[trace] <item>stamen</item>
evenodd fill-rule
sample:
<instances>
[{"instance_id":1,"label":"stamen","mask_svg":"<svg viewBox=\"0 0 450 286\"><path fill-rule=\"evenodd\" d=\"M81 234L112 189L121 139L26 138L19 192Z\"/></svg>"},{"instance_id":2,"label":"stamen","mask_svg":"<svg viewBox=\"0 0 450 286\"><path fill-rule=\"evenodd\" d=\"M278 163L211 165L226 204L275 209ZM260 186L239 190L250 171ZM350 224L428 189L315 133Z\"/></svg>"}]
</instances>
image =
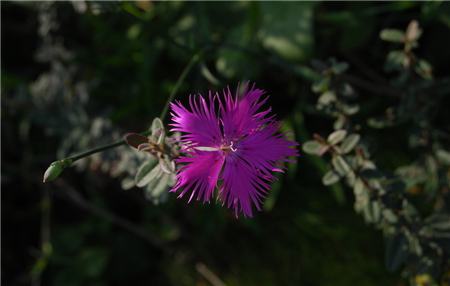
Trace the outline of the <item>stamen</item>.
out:
<instances>
[{"instance_id":1,"label":"stamen","mask_svg":"<svg viewBox=\"0 0 450 286\"><path fill-rule=\"evenodd\" d=\"M237 150L237 148L233 148L233 141L231 141L230 149L234 152L238 151Z\"/></svg>"}]
</instances>

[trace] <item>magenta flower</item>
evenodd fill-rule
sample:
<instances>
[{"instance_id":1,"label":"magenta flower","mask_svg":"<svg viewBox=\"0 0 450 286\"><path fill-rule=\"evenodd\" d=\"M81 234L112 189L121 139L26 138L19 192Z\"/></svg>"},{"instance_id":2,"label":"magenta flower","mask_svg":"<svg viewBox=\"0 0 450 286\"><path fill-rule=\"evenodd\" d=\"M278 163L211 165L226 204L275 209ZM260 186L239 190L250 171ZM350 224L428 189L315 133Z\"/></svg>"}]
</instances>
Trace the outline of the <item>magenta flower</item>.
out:
<instances>
[{"instance_id":1,"label":"magenta flower","mask_svg":"<svg viewBox=\"0 0 450 286\"><path fill-rule=\"evenodd\" d=\"M189 96L190 109L185 108L179 101L171 104L171 113L173 122L171 131L182 131L181 139L186 155L177 159L177 163L181 165L177 173L177 182L171 191L179 193L179 199L189 192L189 202L194 198L208 203L213 196L214 192L218 188L217 195L220 201L229 208L233 208L237 217L240 212L245 216L251 217L253 213L253 204L259 211L263 199L267 193L274 178L273 172L282 172L279 165L282 161L289 161L287 157L299 155L295 147L297 143L286 139L278 131L279 124L270 113L270 108L260 111L262 105L266 102L268 97L263 97L265 91L246 85L241 96L231 94L230 90L225 90L222 97L218 93L213 96L210 91L207 100L201 96Z\"/></svg>"}]
</instances>

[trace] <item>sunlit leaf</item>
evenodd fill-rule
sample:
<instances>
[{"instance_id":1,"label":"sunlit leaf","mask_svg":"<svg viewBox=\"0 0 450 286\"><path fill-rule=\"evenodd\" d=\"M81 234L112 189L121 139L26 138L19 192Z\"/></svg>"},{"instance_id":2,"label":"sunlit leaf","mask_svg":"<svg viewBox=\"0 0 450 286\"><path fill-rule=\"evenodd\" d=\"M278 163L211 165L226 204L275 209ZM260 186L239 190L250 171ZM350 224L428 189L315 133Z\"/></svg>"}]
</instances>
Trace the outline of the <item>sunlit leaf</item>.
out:
<instances>
[{"instance_id":1,"label":"sunlit leaf","mask_svg":"<svg viewBox=\"0 0 450 286\"><path fill-rule=\"evenodd\" d=\"M148 161L141 165L136 174L135 179L136 186L141 187L145 186L146 185L156 177L160 171L160 168L158 164L158 160L155 157L151 156Z\"/></svg>"},{"instance_id":2,"label":"sunlit leaf","mask_svg":"<svg viewBox=\"0 0 450 286\"><path fill-rule=\"evenodd\" d=\"M395 50L390 52L389 53L387 57L386 66L386 70L390 71L402 69L407 61L407 55L403 52L405 51L399 51Z\"/></svg>"},{"instance_id":3,"label":"sunlit leaf","mask_svg":"<svg viewBox=\"0 0 450 286\"><path fill-rule=\"evenodd\" d=\"M321 155L327 150L327 146L324 145L314 140L313 140L305 142L302 146L303 150L303 151L308 154L315 155Z\"/></svg>"},{"instance_id":4,"label":"sunlit leaf","mask_svg":"<svg viewBox=\"0 0 450 286\"><path fill-rule=\"evenodd\" d=\"M422 31L419 26L419 23L415 20L414 20L410 22L407 28L405 38L407 41L412 42L417 41L420 37L422 33Z\"/></svg>"},{"instance_id":5,"label":"sunlit leaf","mask_svg":"<svg viewBox=\"0 0 450 286\"><path fill-rule=\"evenodd\" d=\"M203 63L201 65L201 73L211 84L215 85L219 85L220 83L220 82L213 74L206 65L207 64Z\"/></svg>"},{"instance_id":6,"label":"sunlit leaf","mask_svg":"<svg viewBox=\"0 0 450 286\"><path fill-rule=\"evenodd\" d=\"M450 165L450 152L446 151L442 149L441 149L437 151L436 152L436 156L440 163L447 165Z\"/></svg>"},{"instance_id":7,"label":"sunlit leaf","mask_svg":"<svg viewBox=\"0 0 450 286\"><path fill-rule=\"evenodd\" d=\"M280 3L272 2L260 2L262 21L259 35L264 47L275 52L282 57L289 60L296 61L305 60L311 54L314 42L312 35L313 21L313 3L301 2L284 2Z\"/></svg>"},{"instance_id":8,"label":"sunlit leaf","mask_svg":"<svg viewBox=\"0 0 450 286\"><path fill-rule=\"evenodd\" d=\"M396 42L401 43L405 41L405 34L403 31L394 29L385 29L380 32L380 38L383 40L392 42Z\"/></svg>"},{"instance_id":9,"label":"sunlit leaf","mask_svg":"<svg viewBox=\"0 0 450 286\"><path fill-rule=\"evenodd\" d=\"M312 91L316 93L320 93L325 92L329 89L330 80L329 77L323 77L323 78L313 83L312 87Z\"/></svg>"},{"instance_id":10,"label":"sunlit leaf","mask_svg":"<svg viewBox=\"0 0 450 286\"><path fill-rule=\"evenodd\" d=\"M341 175L346 175L349 171L350 173L351 169L350 167L343 157L338 155L338 156L333 157L332 162L333 165L336 171Z\"/></svg>"},{"instance_id":11,"label":"sunlit leaf","mask_svg":"<svg viewBox=\"0 0 450 286\"><path fill-rule=\"evenodd\" d=\"M327 186L330 185L331 185L339 181L340 177L339 174L332 170L329 170L322 178L322 183Z\"/></svg>"},{"instance_id":12,"label":"sunlit leaf","mask_svg":"<svg viewBox=\"0 0 450 286\"><path fill-rule=\"evenodd\" d=\"M340 142L346 137L347 133L347 131L345 130L336 130L328 136L327 140L330 144L334 145Z\"/></svg>"},{"instance_id":13,"label":"sunlit leaf","mask_svg":"<svg viewBox=\"0 0 450 286\"><path fill-rule=\"evenodd\" d=\"M336 101L336 96L334 92L330 91L326 91L319 97L318 102L319 104L324 105L328 105Z\"/></svg>"},{"instance_id":14,"label":"sunlit leaf","mask_svg":"<svg viewBox=\"0 0 450 286\"><path fill-rule=\"evenodd\" d=\"M341 150L342 153L344 154L348 153L354 149L358 143L360 139L360 135L356 134L350 134L342 143L340 146Z\"/></svg>"},{"instance_id":15,"label":"sunlit leaf","mask_svg":"<svg viewBox=\"0 0 450 286\"><path fill-rule=\"evenodd\" d=\"M163 143L165 138L165 129L163 124L160 118L156 117L152 122L151 129L151 137L154 142L159 145Z\"/></svg>"},{"instance_id":16,"label":"sunlit leaf","mask_svg":"<svg viewBox=\"0 0 450 286\"><path fill-rule=\"evenodd\" d=\"M432 77L432 68L431 64L427 61L422 59L420 59L417 63L415 67L415 71L421 76L425 79L431 79Z\"/></svg>"},{"instance_id":17,"label":"sunlit leaf","mask_svg":"<svg viewBox=\"0 0 450 286\"><path fill-rule=\"evenodd\" d=\"M398 218L397 215L390 209L386 208L382 210L382 215L386 221L392 224L396 223L398 222Z\"/></svg>"}]
</instances>

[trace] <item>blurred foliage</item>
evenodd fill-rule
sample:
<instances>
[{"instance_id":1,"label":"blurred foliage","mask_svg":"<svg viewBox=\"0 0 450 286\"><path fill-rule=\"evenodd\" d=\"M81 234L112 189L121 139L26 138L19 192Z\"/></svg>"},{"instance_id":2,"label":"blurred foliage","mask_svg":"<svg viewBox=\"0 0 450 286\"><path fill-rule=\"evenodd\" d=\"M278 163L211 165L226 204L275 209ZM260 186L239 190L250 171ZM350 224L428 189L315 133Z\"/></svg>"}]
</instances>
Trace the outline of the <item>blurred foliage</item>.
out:
<instances>
[{"instance_id":1,"label":"blurred foliage","mask_svg":"<svg viewBox=\"0 0 450 286\"><path fill-rule=\"evenodd\" d=\"M211 3L195 2L2 2L2 230L2 282L9 285L193 285L287 285L449 285L449 157L450 55L445 48L450 45L450 5L445 2L324 3L224 2ZM172 91L178 90L177 97L183 101L188 94L220 89L250 79L269 92L273 109L306 152L321 156L302 155L274 185L263 211L251 220L237 220L219 205L187 205L164 191L173 173L172 163L158 153L159 148L169 146L176 152L176 134L167 135L157 119ZM42 171L53 161L100 144L118 140L126 133L150 129L149 137L128 143L147 153L123 146L78 161L57 180L49 184L42 185ZM195 55L201 56L178 87L178 80ZM162 204L159 194L166 194Z\"/></svg>"},{"instance_id":2,"label":"blurred foliage","mask_svg":"<svg viewBox=\"0 0 450 286\"><path fill-rule=\"evenodd\" d=\"M357 101L357 95L352 87L346 80L345 73L348 68L347 64L331 60L329 64L319 62L315 63L323 77L312 86L312 90L320 95L317 101L317 109L335 118L333 132L325 139L318 134L314 135L315 139L304 143L303 149L306 153L321 156L329 153L331 157L331 169L321 178L324 185L336 184L342 178L353 191L355 199L354 207L356 212L361 213L367 223L373 224L384 232L386 239L386 265L388 269L394 271L404 266L403 274L411 280L425 274L429 285L441 280L449 268L450 218L448 203L448 195L450 183L448 157L450 153L445 147L449 138L441 136L441 131L432 125L431 109L418 105L420 97L432 97L434 106L442 104L441 91L430 90L433 80L430 64L416 56L412 50L417 47L422 32L416 20L410 22L405 32L393 29L385 29L381 31L380 38L386 41L403 44L403 50L393 52L402 56L400 61L393 59L391 51L387 57L386 71L396 70L400 73L392 79L394 87L399 89L391 95L402 97L397 105L390 105L388 115L379 120L369 119L366 126L362 125L355 126L352 120L361 108ZM367 144L362 143L360 133L365 132L365 128L384 128L398 126L410 121L409 146L412 149L422 148L419 160L397 168L395 174L380 171L371 158ZM414 194L423 193L427 199L424 213L427 217L423 219L417 208L411 204L408 193ZM425 65L429 68L425 71L421 68ZM416 97L412 102L408 97ZM428 88L427 92L422 91L424 87ZM421 284L414 281L410 284Z\"/></svg>"}]
</instances>

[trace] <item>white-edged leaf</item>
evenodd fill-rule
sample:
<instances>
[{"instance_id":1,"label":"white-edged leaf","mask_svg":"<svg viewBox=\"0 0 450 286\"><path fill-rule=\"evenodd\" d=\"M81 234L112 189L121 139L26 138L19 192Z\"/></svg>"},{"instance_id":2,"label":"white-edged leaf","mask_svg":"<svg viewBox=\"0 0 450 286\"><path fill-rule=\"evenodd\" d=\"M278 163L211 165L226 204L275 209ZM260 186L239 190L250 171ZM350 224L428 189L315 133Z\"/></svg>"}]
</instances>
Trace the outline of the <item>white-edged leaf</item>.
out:
<instances>
[{"instance_id":1,"label":"white-edged leaf","mask_svg":"<svg viewBox=\"0 0 450 286\"><path fill-rule=\"evenodd\" d=\"M161 119L157 117L153 120L151 127L151 137L154 142L159 145L163 143L165 138L165 131L163 123Z\"/></svg>"},{"instance_id":2,"label":"white-edged leaf","mask_svg":"<svg viewBox=\"0 0 450 286\"><path fill-rule=\"evenodd\" d=\"M335 93L332 91L327 91L323 93L322 93L318 100L318 104L323 105L327 105L331 104L331 103L336 101L337 98L336 97Z\"/></svg>"},{"instance_id":3,"label":"white-edged leaf","mask_svg":"<svg viewBox=\"0 0 450 286\"><path fill-rule=\"evenodd\" d=\"M170 186L169 183L171 179L171 174L161 173L161 175L156 179L152 181L146 186L145 193L147 198L153 201L153 203L157 204L163 200L167 197L167 191Z\"/></svg>"},{"instance_id":4,"label":"white-edged leaf","mask_svg":"<svg viewBox=\"0 0 450 286\"><path fill-rule=\"evenodd\" d=\"M356 134L350 134L342 143L340 146L341 150L342 153L344 154L348 153L353 150L358 143L360 139L360 135Z\"/></svg>"},{"instance_id":5,"label":"white-edged leaf","mask_svg":"<svg viewBox=\"0 0 450 286\"><path fill-rule=\"evenodd\" d=\"M403 31L394 29L385 29L380 32L380 38L383 40L393 42L401 43L405 41L405 34Z\"/></svg>"},{"instance_id":6,"label":"white-edged leaf","mask_svg":"<svg viewBox=\"0 0 450 286\"><path fill-rule=\"evenodd\" d=\"M164 158L159 160L159 165L162 171L167 174L173 174L175 171L175 162L168 157L169 156L164 156Z\"/></svg>"},{"instance_id":7,"label":"white-edged leaf","mask_svg":"<svg viewBox=\"0 0 450 286\"><path fill-rule=\"evenodd\" d=\"M150 160L144 163L138 170L136 174L135 179L136 186L141 187L145 186L146 185L151 181L154 179L162 172L160 166L159 168L158 160L152 156L152 160Z\"/></svg>"},{"instance_id":8,"label":"white-edged leaf","mask_svg":"<svg viewBox=\"0 0 450 286\"><path fill-rule=\"evenodd\" d=\"M332 170L329 170L322 178L322 183L326 186L331 185L339 181L340 177L338 173Z\"/></svg>"},{"instance_id":9,"label":"white-edged leaf","mask_svg":"<svg viewBox=\"0 0 450 286\"><path fill-rule=\"evenodd\" d=\"M135 185L135 180L131 178L127 177L128 178L124 178L121 182L121 186L123 190L128 190L134 187Z\"/></svg>"},{"instance_id":10,"label":"white-edged leaf","mask_svg":"<svg viewBox=\"0 0 450 286\"><path fill-rule=\"evenodd\" d=\"M385 208L384 210L383 208L382 214L385 220L388 222L393 224L397 222L398 220L398 218L396 214L390 209Z\"/></svg>"},{"instance_id":11,"label":"white-edged leaf","mask_svg":"<svg viewBox=\"0 0 450 286\"><path fill-rule=\"evenodd\" d=\"M330 134L327 139L328 143L334 145L340 142L346 137L347 133L347 131L342 129L341 130L337 130Z\"/></svg>"},{"instance_id":12,"label":"white-edged leaf","mask_svg":"<svg viewBox=\"0 0 450 286\"><path fill-rule=\"evenodd\" d=\"M315 155L321 155L326 151L328 147L327 146L322 144L317 141L313 140L312 140L304 143L302 146L303 151L308 154Z\"/></svg>"},{"instance_id":13,"label":"white-edged leaf","mask_svg":"<svg viewBox=\"0 0 450 286\"><path fill-rule=\"evenodd\" d=\"M201 65L201 73L205 78L206 79L212 84L218 86L216 85L220 85L220 81L215 77L206 65L207 64L203 63Z\"/></svg>"},{"instance_id":14,"label":"white-edged leaf","mask_svg":"<svg viewBox=\"0 0 450 286\"><path fill-rule=\"evenodd\" d=\"M335 156L334 158L333 156L332 162L333 166L338 173L343 176L347 174L347 173L351 171L351 169L350 167L343 157L339 156Z\"/></svg>"}]
</instances>

